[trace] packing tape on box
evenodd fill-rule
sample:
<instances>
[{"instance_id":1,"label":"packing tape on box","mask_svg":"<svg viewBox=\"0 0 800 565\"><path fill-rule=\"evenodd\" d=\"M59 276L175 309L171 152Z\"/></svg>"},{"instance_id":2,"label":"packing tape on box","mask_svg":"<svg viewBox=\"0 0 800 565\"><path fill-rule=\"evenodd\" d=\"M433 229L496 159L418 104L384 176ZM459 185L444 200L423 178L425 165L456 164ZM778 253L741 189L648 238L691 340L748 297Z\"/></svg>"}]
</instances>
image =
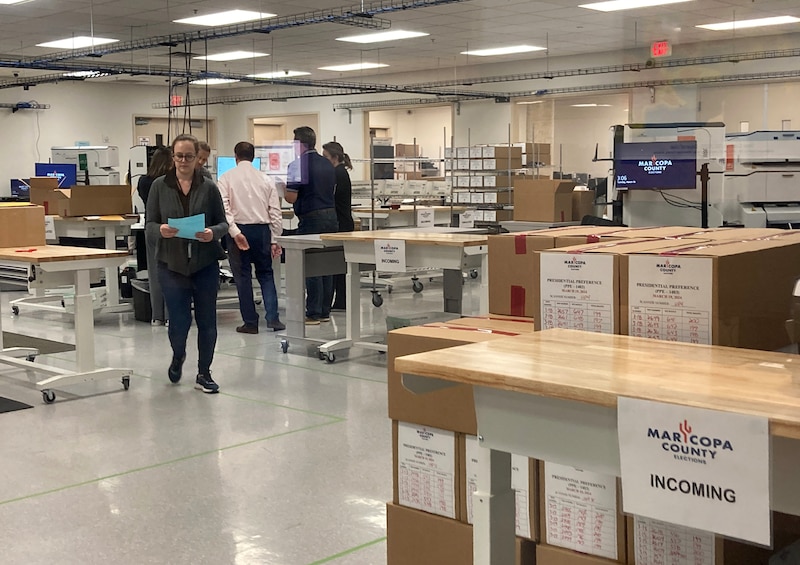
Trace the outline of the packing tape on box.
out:
<instances>
[{"instance_id":1,"label":"packing tape on box","mask_svg":"<svg viewBox=\"0 0 800 565\"><path fill-rule=\"evenodd\" d=\"M524 287L516 285L512 285L510 291L510 311L512 316L525 316L525 303L526 291Z\"/></svg>"},{"instance_id":2,"label":"packing tape on box","mask_svg":"<svg viewBox=\"0 0 800 565\"><path fill-rule=\"evenodd\" d=\"M494 335L515 336L521 335L519 333L493 329L464 326L460 326L441 324L425 324L424 327L434 327L452 330L459 330L492 334Z\"/></svg>"},{"instance_id":3,"label":"packing tape on box","mask_svg":"<svg viewBox=\"0 0 800 565\"><path fill-rule=\"evenodd\" d=\"M515 254L520 255L520 254L524 255L527 251L527 235L523 234L514 236L514 244Z\"/></svg>"}]
</instances>

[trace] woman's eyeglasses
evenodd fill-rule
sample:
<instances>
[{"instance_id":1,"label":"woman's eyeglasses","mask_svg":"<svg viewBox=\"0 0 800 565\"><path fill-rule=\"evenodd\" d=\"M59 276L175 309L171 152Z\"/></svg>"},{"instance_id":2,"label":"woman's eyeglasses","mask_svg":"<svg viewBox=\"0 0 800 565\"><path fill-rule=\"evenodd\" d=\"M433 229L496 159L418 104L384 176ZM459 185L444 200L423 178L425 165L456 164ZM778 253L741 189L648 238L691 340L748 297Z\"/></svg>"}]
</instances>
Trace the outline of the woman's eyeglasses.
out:
<instances>
[{"instance_id":1,"label":"woman's eyeglasses","mask_svg":"<svg viewBox=\"0 0 800 565\"><path fill-rule=\"evenodd\" d=\"M196 156L197 155L191 154L174 154L173 156L174 160L179 161L185 161L190 162L195 160Z\"/></svg>"}]
</instances>

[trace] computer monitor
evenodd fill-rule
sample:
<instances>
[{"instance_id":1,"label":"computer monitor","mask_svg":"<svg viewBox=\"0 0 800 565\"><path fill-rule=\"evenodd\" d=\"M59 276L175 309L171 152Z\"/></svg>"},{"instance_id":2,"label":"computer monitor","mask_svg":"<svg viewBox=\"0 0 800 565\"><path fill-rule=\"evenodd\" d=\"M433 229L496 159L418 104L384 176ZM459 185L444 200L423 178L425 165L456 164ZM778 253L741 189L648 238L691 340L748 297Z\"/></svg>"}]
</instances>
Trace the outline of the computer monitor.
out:
<instances>
[{"instance_id":1,"label":"computer monitor","mask_svg":"<svg viewBox=\"0 0 800 565\"><path fill-rule=\"evenodd\" d=\"M77 184L77 167L75 163L69 164L35 163L35 175L38 177L53 177L58 178L59 184L59 188L68 188Z\"/></svg>"},{"instance_id":2,"label":"computer monitor","mask_svg":"<svg viewBox=\"0 0 800 565\"><path fill-rule=\"evenodd\" d=\"M217 159L217 178L221 177L224 173L233 168L236 167L236 162L235 157L223 156L218 156ZM252 162L253 167L257 169L257 170L261 170L261 159L257 156Z\"/></svg>"},{"instance_id":3,"label":"computer monitor","mask_svg":"<svg viewBox=\"0 0 800 565\"><path fill-rule=\"evenodd\" d=\"M30 201L30 179L11 179L10 183L11 195L13 197L20 201Z\"/></svg>"}]
</instances>

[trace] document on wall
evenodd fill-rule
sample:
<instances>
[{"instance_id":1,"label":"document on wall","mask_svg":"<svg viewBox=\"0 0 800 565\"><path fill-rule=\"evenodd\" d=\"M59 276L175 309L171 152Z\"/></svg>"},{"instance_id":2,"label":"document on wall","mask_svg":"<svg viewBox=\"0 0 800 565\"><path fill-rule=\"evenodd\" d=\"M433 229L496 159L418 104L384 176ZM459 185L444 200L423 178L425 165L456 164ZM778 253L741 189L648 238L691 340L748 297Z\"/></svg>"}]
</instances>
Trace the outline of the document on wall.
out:
<instances>
[{"instance_id":1,"label":"document on wall","mask_svg":"<svg viewBox=\"0 0 800 565\"><path fill-rule=\"evenodd\" d=\"M398 240L380 239L374 241L375 263L377 271L388 272L399 272L401 273L406 271L406 244L405 240Z\"/></svg>"},{"instance_id":2,"label":"document on wall","mask_svg":"<svg viewBox=\"0 0 800 565\"><path fill-rule=\"evenodd\" d=\"M168 218L167 224L171 227L179 230L175 237L195 240L197 239L196 234L205 230L205 214L201 213L193 216L178 218Z\"/></svg>"},{"instance_id":3,"label":"document on wall","mask_svg":"<svg viewBox=\"0 0 800 565\"><path fill-rule=\"evenodd\" d=\"M714 535L709 532L693 529L640 516L634 516L634 547L636 563L670 565L715 565L715 542Z\"/></svg>"},{"instance_id":4,"label":"document on wall","mask_svg":"<svg viewBox=\"0 0 800 565\"><path fill-rule=\"evenodd\" d=\"M541 266L540 282L542 329L560 328L581 330L602 333L615 333L614 314L616 305L614 257L610 254L570 253L552 253L544 252L539 254Z\"/></svg>"},{"instance_id":5,"label":"document on wall","mask_svg":"<svg viewBox=\"0 0 800 565\"><path fill-rule=\"evenodd\" d=\"M678 342L712 344L713 265L712 258L641 255L629 255L628 309L629 335Z\"/></svg>"},{"instance_id":6,"label":"document on wall","mask_svg":"<svg viewBox=\"0 0 800 565\"><path fill-rule=\"evenodd\" d=\"M545 527L545 543L614 560L618 559L617 530L617 477L577 469L573 467L544 462L545 474L546 519Z\"/></svg>"},{"instance_id":7,"label":"document on wall","mask_svg":"<svg viewBox=\"0 0 800 565\"><path fill-rule=\"evenodd\" d=\"M455 493L455 433L448 431L400 422L398 426L398 451L397 455L399 504L454 519L456 518Z\"/></svg>"}]
</instances>

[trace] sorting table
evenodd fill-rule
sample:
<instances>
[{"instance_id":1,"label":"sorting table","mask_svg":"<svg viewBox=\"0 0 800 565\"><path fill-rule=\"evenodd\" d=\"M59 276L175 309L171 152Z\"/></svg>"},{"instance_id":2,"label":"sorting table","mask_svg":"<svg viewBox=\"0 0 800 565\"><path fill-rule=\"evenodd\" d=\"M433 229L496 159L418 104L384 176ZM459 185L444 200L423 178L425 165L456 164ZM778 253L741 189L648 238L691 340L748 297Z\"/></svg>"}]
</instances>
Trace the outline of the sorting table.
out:
<instances>
[{"instance_id":1,"label":"sorting table","mask_svg":"<svg viewBox=\"0 0 800 565\"><path fill-rule=\"evenodd\" d=\"M800 493L795 474L800 464L800 392L798 356L717 346L676 343L633 337L554 329L520 336L400 357L394 367L403 374L404 386L420 394L461 383L473 385L479 436L483 447L490 450L472 501L475 507L474 556L476 565L498 564L514 562L514 494L510 486L510 453L620 477L620 464L616 407L619 396L768 418L771 438L772 510L800 516Z\"/></svg>"},{"instance_id":2,"label":"sorting table","mask_svg":"<svg viewBox=\"0 0 800 565\"><path fill-rule=\"evenodd\" d=\"M0 331L0 363L34 370L51 376L35 383L36 388L42 391L45 402L50 403L55 400L55 393L52 388L60 385L64 386L89 381L118 377L127 391L132 371L128 369L96 368L95 363L92 298L90 291L90 270L99 268L115 269L127 260L127 252L63 246L39 246L27 248L0 248L0 261L36 266L49 273L70 273L74 276L75 294L75 310L74 314L76 351L76 372L32 363L32 357L39 353L35 349L23 348L2 349L2 335ZM0 330L2 326L0 314Z\"/></svg>"},{"instance_id":3,"label":"sorting table","mask_svg":"<svg viewBox=\"0 0 800 565\"><path fill-rule=\"evenodd\" d=\"M360 265L368 265L375 268L375 240L404 240L406 245L406 265L407 269L434 268L443 270L444 302L444 312L462 313L462 271L473 269L480 274L480 288L479 293L480 313L488 313L488 236L454 232L452 227L441 230L434 228L410 230L388 230L349 232L320 235L322 242L334 242L338 245L343 245L347 269L346 277L347 304L360 304ZM386 345L381 343L382 336L361 336L360 308L348 308L346 314L346 338L325 343L319 347L320 355L330 362L335 362L335 352L356 346L386 352Z\"/></svg>"},{"instance_id":4,"label":"sorting table","mask_svg":"<svg viewBox=\"0 0 800 565\"><path fill-rule=\"evenodd\" d=\"M466 210L466 206L416 206L402 206L398 209L384 208L352 208L353 217L365 222L369 229L404 228L417 226L416 211L422 209L431 209L434 213L434 224L448 226L452 223L452 214L458 214ZM374 213L375 225L371 225Z\"/></svg>"}]
</instances>

